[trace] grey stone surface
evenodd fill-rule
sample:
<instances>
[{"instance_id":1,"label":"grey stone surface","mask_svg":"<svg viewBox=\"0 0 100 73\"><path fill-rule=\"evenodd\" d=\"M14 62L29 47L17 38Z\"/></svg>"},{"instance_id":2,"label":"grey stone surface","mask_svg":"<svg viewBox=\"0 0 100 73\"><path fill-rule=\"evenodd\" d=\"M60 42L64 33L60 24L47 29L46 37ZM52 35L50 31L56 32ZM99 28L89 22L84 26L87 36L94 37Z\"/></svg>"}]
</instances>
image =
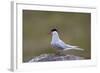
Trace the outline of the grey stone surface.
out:
<instances>
[{"instance_id":1,"label":"grey stone surface","mask_svg":"<svg viewBox=\"0 0 100 73\"><path fill-rule=\"evenodd\" d=\"M69 55L61 55L49 54L42 54L39 56L34 57L30 60L28 61L31 62L40 62L53 61L59 61L72 60L84 60L84 58L79 56Z\"/></svg>"}]
</instances>

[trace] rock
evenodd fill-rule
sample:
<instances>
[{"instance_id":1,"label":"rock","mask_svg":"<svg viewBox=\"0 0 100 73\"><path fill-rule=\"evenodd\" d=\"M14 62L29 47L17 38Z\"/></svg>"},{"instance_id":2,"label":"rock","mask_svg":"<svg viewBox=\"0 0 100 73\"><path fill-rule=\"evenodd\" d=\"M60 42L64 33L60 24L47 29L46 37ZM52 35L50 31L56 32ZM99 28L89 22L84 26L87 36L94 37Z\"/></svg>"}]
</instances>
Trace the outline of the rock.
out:
<instances>
[{"instance_id":1,"label":"rock","mask_svg":"<svg viewBox=\"0 0 100 73\"><path fill-rule=\"evenodd\" d=\"M72 60L83 60L85 58L81 57L72 55L61 55L49 54L42 54L39 56L34 57L30 60L28 61L31 62L40 62L53 61L59 61Z\"/></svg>"}]
</instances>

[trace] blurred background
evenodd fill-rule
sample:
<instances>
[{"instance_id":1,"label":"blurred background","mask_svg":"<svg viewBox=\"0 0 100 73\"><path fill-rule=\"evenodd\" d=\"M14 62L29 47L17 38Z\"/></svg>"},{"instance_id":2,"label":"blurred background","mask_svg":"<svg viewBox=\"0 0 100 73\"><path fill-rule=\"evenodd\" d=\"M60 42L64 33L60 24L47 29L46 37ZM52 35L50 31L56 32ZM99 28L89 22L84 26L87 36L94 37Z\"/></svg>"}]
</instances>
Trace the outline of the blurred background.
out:
<instances>
[{"instance_id":1,"label":"blurred background","mask_svg":"<svg viewBox=\"0 0 100 73\"><path fill-rule=\"evenodd\" d=\"M83 13L67 12L63 12L47 11L43 11L27 10L23 10L23 62L26 62L33 58L33 57L38 56L41 54L48 53L55 53L56 51L56 50L52 48L50 44L52 36L49 33L52 28L57 28L59 31L59 35L62 40L66 43L68 44L75 45L79 46L79 47L84 49L84 51L83 52L77 51L73 51L69 53L69 54L81 56L85 58L86 59L90 59L91 57L91 14L89 13Z\"/></svg>"}]
</instances>

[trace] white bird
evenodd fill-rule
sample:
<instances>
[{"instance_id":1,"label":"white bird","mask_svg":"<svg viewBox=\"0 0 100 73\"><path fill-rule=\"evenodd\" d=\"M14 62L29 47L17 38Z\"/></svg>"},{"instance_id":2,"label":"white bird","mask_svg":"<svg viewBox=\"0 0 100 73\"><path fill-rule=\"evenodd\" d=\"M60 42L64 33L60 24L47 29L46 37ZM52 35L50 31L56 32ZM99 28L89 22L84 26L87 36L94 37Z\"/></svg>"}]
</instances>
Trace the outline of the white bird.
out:
<instances>
[{"instance_id":1,"label":"white bird","mask_svg":"<svg viewBox=\"0 0 100 73\"><path fill-rule=\"evenodd\" d=\"M65 51L69 50L73 50L71 49L78 50L82 50L83 52L83 49L82 49L77 46L73 46L65 43L59 38L58 31L57 29L52 29L51 31L52 37L51 46L56 49L59 50L63 51L67 50Z\"/></svg>"}]
</instances>

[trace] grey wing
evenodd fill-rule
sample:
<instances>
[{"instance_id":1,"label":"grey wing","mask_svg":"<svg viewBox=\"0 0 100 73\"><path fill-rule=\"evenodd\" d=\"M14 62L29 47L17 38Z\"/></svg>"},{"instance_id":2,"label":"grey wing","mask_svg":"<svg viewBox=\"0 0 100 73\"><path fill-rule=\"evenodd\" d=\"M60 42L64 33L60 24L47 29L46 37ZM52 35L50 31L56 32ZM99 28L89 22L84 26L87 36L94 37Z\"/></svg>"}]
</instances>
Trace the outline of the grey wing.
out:
<instances>
[{"instance_id":1,"label":"grey wing","mask_svg":"<svg viewBox=\"0 0 100 73\"><path fill-rule=\"evenodd\" d=\"M72 48L72 46L70 45L65 44L63 41L59 41L58 43L57 41L57 47L63 49L68 48Z\"/></svg>"},{"instance_id":2,"label":"grey wing","mask_svg":"<svg viewBox=\"0 0 100 73\"><path fill-rule=\"evenodd\" d=\"M72 49L79 50L83 50L81 51L85 50L77 47L79 46L74 46L67 44L66 44L62 41L61 41L57 43L57 47L64 50Z\"/></svg>"}]
</instances>

